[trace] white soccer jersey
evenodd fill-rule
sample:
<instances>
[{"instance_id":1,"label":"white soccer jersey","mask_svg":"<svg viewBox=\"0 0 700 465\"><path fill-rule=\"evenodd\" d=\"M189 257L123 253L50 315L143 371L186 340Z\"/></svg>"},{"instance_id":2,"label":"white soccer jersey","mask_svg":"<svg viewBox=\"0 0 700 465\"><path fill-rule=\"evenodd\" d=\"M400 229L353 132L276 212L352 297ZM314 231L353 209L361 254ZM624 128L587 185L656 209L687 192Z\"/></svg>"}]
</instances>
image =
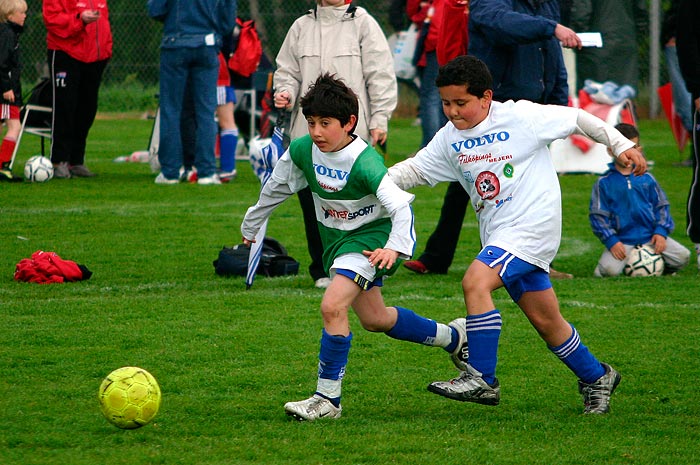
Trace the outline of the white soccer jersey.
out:
<instances>
[{"instance_id":1,"label":"white soccer jersey","mask_svg":"<svg viewBox=\"0 0 700 465\"><path fill-rule=\"evenodd\" d=\"M399 187L406 189L422 184L434 185L443 181L459 181L469 194L478 219L482 246L497 246L547 271L559 248L561 233L561 194L557 176L547 145L553 141L581 131L577 124L579 109L553 105L540 105L527 101L509 102L492 102L488 116L473 129L459 130L450 122L439 131L428 145L414 156L391 167L388 171ZM602 130L608 138L614 139L617 154L632 145L626 139ZM604 124L601 119L592 126Z\"/></svg>"}]
</instances>

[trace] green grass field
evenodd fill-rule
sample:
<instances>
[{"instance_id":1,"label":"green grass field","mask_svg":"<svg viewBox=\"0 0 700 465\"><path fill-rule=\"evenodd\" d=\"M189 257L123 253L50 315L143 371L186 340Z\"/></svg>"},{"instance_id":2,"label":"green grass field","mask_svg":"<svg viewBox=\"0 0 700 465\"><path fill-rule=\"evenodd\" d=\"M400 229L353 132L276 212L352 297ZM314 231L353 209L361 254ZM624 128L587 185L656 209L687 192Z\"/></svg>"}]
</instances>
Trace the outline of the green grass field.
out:
<instances>
[{"instance_id":1,"label":"green grass field","mask_svg":"<svg viewBox=\"0 0 700 465\"><path fill-rule=\"evenodd\" d=\"M308 397L314 389L321 322L318 309L322 292L312 286L298 201L291 199L280 207L271 220L267 235L278 238L302 264L298 277L258 279L248 292L242 279L216 277L212 264L222 246L240 243L240 223L246 208L256 201L259 184L246 162L239 162L239 179L225 186L156 186L147 164L113 164L113 158L146 148L152 122L133 119L100 119L95 124L88 143L88 166L100 175L96 178L0 185L0 464L343 464L699 464L700 410L698 403L700 307L698 270L694 263L674 277L594 279L591 274L603 247L591 233L587 217L590 191L595 175L561 176L564 210L563 241L554 267L575 274L574 280L554 282L564 316L577 326L583 340L598 357L614 365L623 376L608 416L584 417L575 377L551 354L503 290L494 295L504 321L499 357L502 404L492 407L450 401L427 392L427 383L457 374L443 350L404 343L363 331L353 315L354 340L343 391L343 417L336 421L298 423L283 415L283 403ZM454 265L447 276L417 276L402 268L383 288L387 303L405 306L444 323L465 313L459 280L480 246L475 218L469 211ZM98 409L97 392L102 378L115 368L130 365L146 368L159 380L163 395L162 407L154 422L138 430L122 431L107 423ZM666 121L641 121L642 142L649 158L656 161L653 172L670 197L677 230L672 236L686 245L684 207L691 171L673 164L681 160ZM69 284L39 285L13 282L14 265L37 250L53 251L94 271L91 280ZM420 252L438 217L445 186L416 189L415 213ZM419 131L406 120L394 120L391 128L389 165L405 157L419 145ZM39 151L39 139L26 135L14 171L19 174L25 160Z\"/></svg>"}]
</instances>

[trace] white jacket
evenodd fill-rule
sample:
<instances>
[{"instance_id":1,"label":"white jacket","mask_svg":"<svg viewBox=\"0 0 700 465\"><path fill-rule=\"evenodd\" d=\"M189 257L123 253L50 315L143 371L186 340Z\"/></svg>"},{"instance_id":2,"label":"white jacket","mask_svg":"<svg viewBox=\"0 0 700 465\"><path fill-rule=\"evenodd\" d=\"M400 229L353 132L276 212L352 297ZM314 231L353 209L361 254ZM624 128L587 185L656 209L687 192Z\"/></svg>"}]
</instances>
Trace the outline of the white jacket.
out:
<instances>
[{"instance_id":1,"label":"white jacket","mask_svg":"<svg viewBox=\"0 0 700 465\"><path fill-rule=\"evenodd\" d=\"M307 92L310 85L323 73L328 72L343 80L359 97L359 119L355 134L369 142L369 130L377 128L387 132L389 119L397 103L397 86L391 51L383 32L377 22L364 8L343 5L338 7L317 7L295 21L288 32L276 58L277 69L274 74L274 92L288 91L293 105L290 137L295 139L308 133L306 121L299 106L299 99Z\"/></svg>"}]
</instances>

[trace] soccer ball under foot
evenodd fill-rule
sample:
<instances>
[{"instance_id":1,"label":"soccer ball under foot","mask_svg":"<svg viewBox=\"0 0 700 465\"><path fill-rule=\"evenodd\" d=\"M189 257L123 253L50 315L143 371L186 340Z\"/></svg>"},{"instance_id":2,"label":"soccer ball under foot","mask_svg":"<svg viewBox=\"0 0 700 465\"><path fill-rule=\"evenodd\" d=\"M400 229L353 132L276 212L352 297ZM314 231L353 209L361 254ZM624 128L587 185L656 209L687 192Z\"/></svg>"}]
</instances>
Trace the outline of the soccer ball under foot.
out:
<instances>
[{"instance_id":1,"label":"soccer ball under foot","mask_svg":"<svg viewBox=\"0 0 700 465\"><path fill-rule=\"evenodd\" d=\"M99 389L99 400L102 413L109 422L122 429L134 429L145 425L151 421L157 413L161 402L161 393L159 385L153 376L146 370L136 367L122 367L112 372L103 380Z\"/></svg>"},{"instance_id":2,"label":"soccer ball under foot","mask_svg":"<svg viewBox=\"0 0 700 465\"><path fill-rule=\"evenodd\" d=\"M25 179L31 182L45 182L50 180L54 174L54 170L52 162L46 157L39 155L35 155L28 159L24 168L24 175Z\"/></svg>"},{"instance_id":3,"label":"soccer ball under foot","mask_svg":"<svg viewBox=\"0 0 700 465\"><path fill-rule=\"evenodd\" d=\"M644 245L637 245L629 253L623 270L625 275L634 277L659 276L663 274L664 268L664 263L663 258L660 254L656 254L652 246Z\"/></svg>"}]
</instances>

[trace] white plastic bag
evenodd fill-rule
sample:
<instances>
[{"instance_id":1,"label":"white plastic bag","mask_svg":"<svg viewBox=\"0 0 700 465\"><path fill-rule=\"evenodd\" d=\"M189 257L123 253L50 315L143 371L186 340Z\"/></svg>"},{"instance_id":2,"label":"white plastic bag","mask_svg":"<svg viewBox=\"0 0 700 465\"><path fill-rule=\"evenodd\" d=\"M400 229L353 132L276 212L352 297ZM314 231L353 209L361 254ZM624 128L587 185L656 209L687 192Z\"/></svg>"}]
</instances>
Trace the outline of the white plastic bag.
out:
<instances>
[{"instance_id":1,"label":"white plastic bag","mask_svg":"<svg viewBox=\"0 0 700 465\"><path fill-rule=\"evenodd\" d=\"M418 36L418 30L415 24L412 23L407 30L396 33L396 38L393 49L394 66L396 77L400 79L412 80L416 75L416 68L413 64L413 60L415 52Z\"/></svg>"}]
</instances>

